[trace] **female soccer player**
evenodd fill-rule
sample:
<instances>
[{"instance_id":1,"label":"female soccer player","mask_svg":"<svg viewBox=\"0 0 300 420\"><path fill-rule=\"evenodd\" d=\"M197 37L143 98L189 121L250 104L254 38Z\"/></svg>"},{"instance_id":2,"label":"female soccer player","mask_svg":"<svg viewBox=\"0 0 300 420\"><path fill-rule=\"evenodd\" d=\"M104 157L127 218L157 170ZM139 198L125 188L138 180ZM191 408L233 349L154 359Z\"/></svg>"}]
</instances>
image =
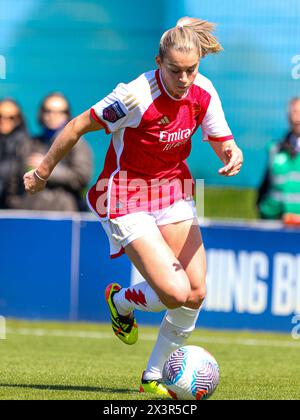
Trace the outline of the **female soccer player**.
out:
<instances>
[{"instance_id":1,"label":"female soccer player","mask_svg":"<svg viewBox=\"0 0 300 420\"><path fill-rule=\"evenodd\" d=\"M183 345L194 329L205 294L205 281L206 271L205 252L192 198L193 192L192 177L185 161L191 151L191 137L201 125L204 139L208 141L224 165L219 171L220 176L234 176L240 171L243 160L242 153L236 144L226 122L219 97L211 82L197 71L201 60L206 54L219 52L222 48L212 33L214 24L195 18L181 18L176 26L163 34L156 62L158 69L143 74L129 84L118 84L115 90L91 108L71 121L60 134L38 168L24 175L25 190L35 193L43 189L53 169L85 133L103 129L112 135L103 170L96 184L89 190L87 199L92 210L98 215L109 239L112 258L125 252L146 281L126 289L113 282L106 289L106 297L115 334L126 344L134 344L138 336L137 325L133 313L135 309L152 312L167 310L161 325L158 338L141 381L141 391L167 395L167 391L161 382L163 363L173 350Z\"/></svg>"}]
</instances>

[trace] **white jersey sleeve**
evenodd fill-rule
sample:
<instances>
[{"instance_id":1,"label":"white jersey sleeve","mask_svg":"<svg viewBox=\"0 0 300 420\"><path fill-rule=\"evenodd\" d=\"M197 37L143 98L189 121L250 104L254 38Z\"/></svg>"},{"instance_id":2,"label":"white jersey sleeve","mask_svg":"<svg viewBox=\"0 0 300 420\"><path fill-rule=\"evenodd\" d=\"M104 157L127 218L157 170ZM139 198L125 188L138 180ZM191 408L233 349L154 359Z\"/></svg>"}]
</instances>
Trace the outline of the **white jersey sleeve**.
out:
<instances>
[{"instance_id":1,"label":"white jersey sleeve","mask_svg":"<svg viewBox=\"0 0 300 420\"><path fill-rule=\"evenodd\" d=\"M144 111L144 107L135 93L131 86L123 83L120 83L110 94L91 107L91 113L92 117L105 127L107 133L113 133L123 128L130 127L137 127L141 120Z\"/></svg>"},{"instance_id":2,"label":"white jersey sleeve","mask_svg":"<svg viewBox=\"0 0 300 420\"><path fill-rule=\"evenodd\" d=\"M233 139L232 133L227 123L219 96L211 81L205 77L199 74L196 79L196 84L209 93L211 97L210 102L205 115L203 119L201 124L203 136L203 141L224 141L228 140Z\"/></svg>"}]
</instances>

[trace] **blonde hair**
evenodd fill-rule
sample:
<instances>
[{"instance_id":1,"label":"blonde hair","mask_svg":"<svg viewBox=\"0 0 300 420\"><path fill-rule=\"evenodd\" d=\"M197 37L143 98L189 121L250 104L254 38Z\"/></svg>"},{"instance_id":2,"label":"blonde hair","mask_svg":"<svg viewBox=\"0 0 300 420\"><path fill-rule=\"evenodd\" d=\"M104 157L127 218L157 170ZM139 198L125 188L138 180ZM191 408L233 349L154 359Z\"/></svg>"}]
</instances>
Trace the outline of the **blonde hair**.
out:
<instances>
[{"instance_id":1,"label":"blonde hair","mask_svg":"<svg viewBox=\"0 0 300 420\"><path fill-rule=\"evenodd\" d=\"M159 55L163 61L169 50L173 48L178 51L189 52L194 49L196 49L200 58L202 58L211 53L217 53L223 50L221 45L213 34L216 24L196 18L184 17L179 19L176 27L170 29L164 33L160 41L159 51Z\"/></svg>"}]
</instances>

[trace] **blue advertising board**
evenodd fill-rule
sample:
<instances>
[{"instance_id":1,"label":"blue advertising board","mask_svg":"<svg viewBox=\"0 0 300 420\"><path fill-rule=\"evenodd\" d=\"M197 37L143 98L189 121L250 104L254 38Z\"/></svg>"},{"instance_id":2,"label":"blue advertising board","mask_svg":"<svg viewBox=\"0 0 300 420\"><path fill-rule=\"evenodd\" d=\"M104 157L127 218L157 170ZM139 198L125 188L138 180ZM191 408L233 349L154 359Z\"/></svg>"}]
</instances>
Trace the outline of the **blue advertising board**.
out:
<instances>
[{"instance_id":1,"label":"blue advertising board","mask_svg":"<svg viewBox=\"0 0 300 420\"><path fill-rule=\"evenodd\" d=\"M226 328L231 325L237 328L290 331L293 315L300 313L300 231L282 228L276 229L268 229L261 227L210 226L202 230L207 249L208 277L207 275L208 290L204 308L203 321L206 326Z\"/></svg>"},{"instance_id":2,"label":"blue advertising board","mask_svg":"<svg viewBox=\"0 0 300 420\"><path fill-rule=\"evenodd\" d=\"M124 286L140 281L141 277L132 266L125 255L113 261L109 257L109 248L105 233L100 224L92 215L26 214L0 212L0 315L17 318L105 322L110 321L104 298L104 291L107 284L113 281L119 282ZM197 326L213 328L261 330L291 332L293 315L300 314L300 231L285 228L279 224L273 225L262 223L253 225L241 224L228 224L205 221L201 229L207 252L207 296ZM137 316L139 323L156 324L161 321L163 313L155 314L139 312Z\"/></svg>"},{"instance_id":3,"label":"blue advertising board","mask_svg":"<svg viewBox=\"0 0 300 420\"><path fill-rule=\"evenodd\" d=\"M71 253L72 220L58 220L11 218L0 218L0 314L10 317L50 319L57 319L68 320L70 311L70 283L69 278Z\"/></svg>"}]
</instances>

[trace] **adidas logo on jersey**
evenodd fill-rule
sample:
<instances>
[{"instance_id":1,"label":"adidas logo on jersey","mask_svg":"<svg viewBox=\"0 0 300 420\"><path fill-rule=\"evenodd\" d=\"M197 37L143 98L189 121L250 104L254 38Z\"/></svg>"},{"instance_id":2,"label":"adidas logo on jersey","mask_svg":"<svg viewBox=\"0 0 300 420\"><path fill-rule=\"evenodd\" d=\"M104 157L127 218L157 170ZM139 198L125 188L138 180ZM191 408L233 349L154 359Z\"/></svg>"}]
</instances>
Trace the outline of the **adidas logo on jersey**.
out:
<instances>
[{"instance_id":1,"label":"adidas logo on jersey","mask_svg":"<svg viewBox=\"0 0 300 420\"><path fill-rule=\"evenodd\" d=\"M158 124L161 125L165 125L170 123L170 122L167 116L164 116L159 122Z\"/></svg>"}]
</instances>

